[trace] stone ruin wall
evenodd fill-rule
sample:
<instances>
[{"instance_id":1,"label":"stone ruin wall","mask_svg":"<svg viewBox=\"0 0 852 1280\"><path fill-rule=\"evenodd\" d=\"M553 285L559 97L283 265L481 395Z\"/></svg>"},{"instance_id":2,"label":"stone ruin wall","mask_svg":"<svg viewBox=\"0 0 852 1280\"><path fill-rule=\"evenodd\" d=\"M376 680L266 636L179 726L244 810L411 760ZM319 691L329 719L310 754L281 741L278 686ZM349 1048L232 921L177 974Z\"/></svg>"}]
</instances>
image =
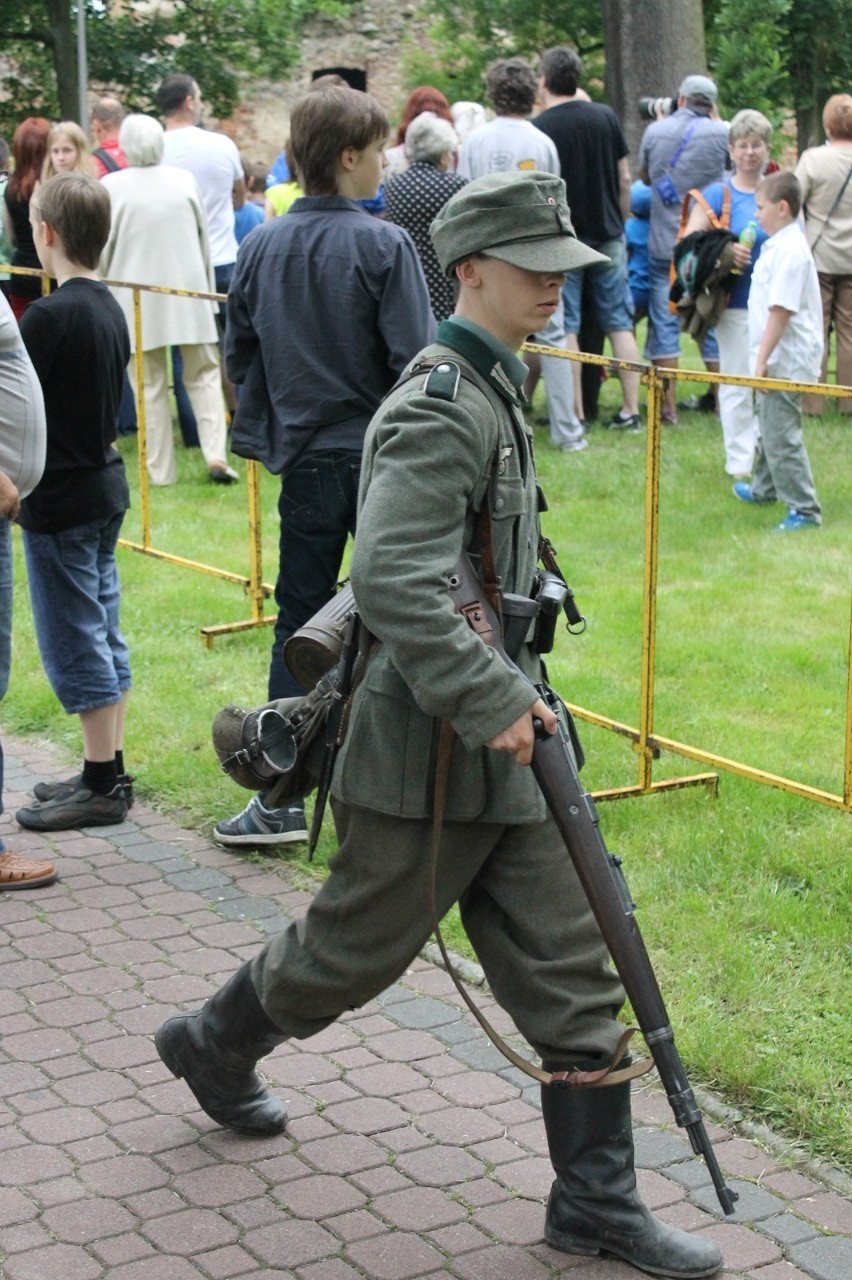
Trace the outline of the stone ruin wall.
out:
<instances>
[{"instance_id":1,"label":"stone ruin wall","mask_svg":"<svg viewBox=\"0 0 852 1280\"><path fill-rule=\"evenodd\" d=\"M342 19L329 19L318 16L310 21L301 44L301 61L281 84L244 76L244 95L240 106L230 120L220 122L220 127L235 140L246 160L272 162L281 150L287 135L290 110L308 89L314 73L330 69L348 68L365 73L367 91L377 98L387 111L394 131L407 94L403 85L402 64L402 45L425 35L430 21L414 3L390 3L386 0L367 0L362 4L354 5L351 14Z\"/></svg>"}]
</instances>

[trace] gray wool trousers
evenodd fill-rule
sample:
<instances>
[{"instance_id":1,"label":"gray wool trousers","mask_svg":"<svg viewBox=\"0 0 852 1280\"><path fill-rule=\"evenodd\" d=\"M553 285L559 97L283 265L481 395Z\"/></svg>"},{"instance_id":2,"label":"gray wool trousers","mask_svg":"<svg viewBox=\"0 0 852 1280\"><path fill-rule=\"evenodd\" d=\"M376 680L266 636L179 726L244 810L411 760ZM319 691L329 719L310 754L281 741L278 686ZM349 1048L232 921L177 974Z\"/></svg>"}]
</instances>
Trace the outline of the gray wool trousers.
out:
<instances>
[{"instance_id":1,"label":"gray wool trousers","mask_svg":"<svg viewBox=\"0 0 852 1280\"><path fill-rule=\"evenodd\" d=\"M625 995L562 841L549 817L545 822L526 825L446 822L443 826L436 881L438 918L459 900L463 923L497 1001L510 1015L518 1029L544 1060L563 1063L614 1052L624 1026L615 1020ZM329 864L329 875L304 917L274 936L252 963L252 980L265 1012L286 1038L306 1039L326 1027L345 1011L363 1006L399 978L430 936L431 821L398 818L334 802L334 812L340 848Z\"/></svg>"}]
</instances>

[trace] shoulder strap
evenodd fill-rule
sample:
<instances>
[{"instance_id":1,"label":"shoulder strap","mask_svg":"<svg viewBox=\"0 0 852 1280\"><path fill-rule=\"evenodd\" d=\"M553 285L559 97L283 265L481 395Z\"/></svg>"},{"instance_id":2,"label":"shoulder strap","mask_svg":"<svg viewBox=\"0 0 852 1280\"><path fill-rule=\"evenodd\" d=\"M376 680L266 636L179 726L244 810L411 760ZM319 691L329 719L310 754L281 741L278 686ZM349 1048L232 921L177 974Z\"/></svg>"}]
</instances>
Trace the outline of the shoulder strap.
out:
<instances>
[{"instance_id":1,"label":"shoulder strap","mask_svg":"<svg viewBox=\"0 0 852 1280\"><path fill-rule=\"evenodd\" d=\"M113 156L109 152L102 148L97 148L90 154L99 159L109 173L118 171L120 167Z\"/></svg>"},{"instance_id":2,"label":"shoulder strap","mask_svg":"<svg viewBox=\"0 0 852 1280\"><path fill-rule=\"evenodd\" d=\"M814 252L826 229L831 218L840 202L852 176L852 166L850 166L842 185L836 196L832 205L824 220L822 228L811 246L811 252Z\"/></svg>"},{"instance_id":3,"label":"shoulder strap","mask_svg":"<svg viewBox=\"0 0 852 1280\"><path fill-rule=\"evenodd\" d=\"M670 176L674 171L683 153L689 144L697 127L697 121L693 120L686 128L675 151L672 156L667 166L666 173Z\"/></svg>"},{"instance_id":4,"label":"shoulder strap","mask_svg":"<svg viewBox=\"0 0 852 1280\"><path fill-rule=\"evenodd\" d=\"M450 401L455 401L460 377L481 389L472 371L464 364L447 357L430 356L417 360L403 372L388 392L385 398L414 378L425 373L430 375L424 385L424 391L430 396Z\"/></svg>"},{"instance_id":5,"label":"shoulder strap","mask_svg":"<svg viewBox=\"0 0 852 1280\"><path fill-rule=\"evenodd\" d=\"M677 237L678 241L683 238L690 211L691 202L695 201L702 207L707 216L712 228L716 230L728 230L730 225L730 190L727 183L723 183L723 204L721 216L717 215L701 192L696 188L690 189L684 197L681 213L680 225Z\"/></svg>"},{"instance_id":6,"label":"shoulder strap","mask_svg":"<svg viewBox=\"0 0 852 1280\"><path fill-rule=\"evenodd\" d=\"M723 203L722 212L720 220L720 229L730 230L730 220L731 202L730 187L728 183L724 181L723 186Z\"/></svg>"}]
</instances>

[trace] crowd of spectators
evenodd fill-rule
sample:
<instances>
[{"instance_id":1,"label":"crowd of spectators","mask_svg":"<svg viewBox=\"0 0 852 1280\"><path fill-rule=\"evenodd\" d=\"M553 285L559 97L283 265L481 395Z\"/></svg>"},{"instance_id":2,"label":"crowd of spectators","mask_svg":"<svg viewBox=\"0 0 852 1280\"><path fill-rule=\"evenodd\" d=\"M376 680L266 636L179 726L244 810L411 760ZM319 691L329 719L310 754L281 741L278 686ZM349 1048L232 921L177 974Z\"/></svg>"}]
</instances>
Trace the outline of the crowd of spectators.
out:
<instances>
[{"instance_id":1,"label":"crowd of spectators","mask_svg":"<svg viewBox=\"0 0 852 1280\"><path fill-rule=\"evenodd\" d=\"M345 709L327 748L339 850L305 916L281 929L196 1012L173 1015L154 1035L159 1056L216 1123L258 1138L282 1133L288 1115L254 1067L283 1040L309 1038L400 979L438 919L455 903L496 998L541 1059L542 1115L554 1175L543 1238L561 1253L612 1254L656 1275L712 1277L724 1263L715 1241L658 1220L642 1202L634 1167L630 1058L618 1016L626 996L531 769L536 737L549 738L572 778L541 658L549 643L527 610L512 662L493 661L499 623L482 602L534 601L542 545L539 512L545 510L523 391L528 370L516 354L531 334L541 342L553 446L573 455L587 446L579 383L555 350L578 350L585 304L619 360L621 402L610 429L641 431L634 303L629 290L645 246L650 356L676 365L682 334L666 291L675 239L695 190L692 236L728 209L731 233L758 223L766 243L740 241L732 259L741 274L718 328L723 362L734 366L746 336L754 376L815 381L823 349L823 302L836 326L850 314L842 253L852 145L852 97L828 105L829 158L802 156L801 172L765 175L770 126L758 112L741 111L728 127L715 116L716 84L701 74L683 80L674 113L649 125L639 155L650 203L632 188L625 138L615 113L581 90L581 59L567 46L545 51L537 72L520 58L499 61L485 83L494 118L471 131L438 90L423 86L409 97L388 159L389 118L376 98L326 77L293 108L284 162L271 166L272 187L297 186L280 209L226 135L201 129L202 91L191 75L169 75L156 94L163 121L132 114L118 124L111 99L93 125L100 170L78 125L27 119L12 139L16 168L3 196L16 253L33 255L54 287L33 298L14 279L0 311L0 696L6 691L10 652L10 519L21 522L36 634L45 671L62 709L81 718L83 770L63 782L41 782L15 818L24 829L46 832L120 824L134 800L123 747L132 666L121 627L116 542L130 498L122 454L114 447L127 372L142 362L150 479L161 486L177 482L168 370L187 393L210 478L231 484L224 405L231 411L231 450L281 476L277 610L267 692L280 721L308 692L285 661L291 637L333 598L348 538L356 537L350 575L358 607L347 628L355 690L333 689ZM785 533L818 528L823 518L803 439L800 392L775 386L760 399L758 440L748 405L723 400L723 426L735 497L753 506L786 503ZM222 846L267 847L308 840L303 791L288 795L275 780L214 830ZM0 844L0 889L38 888L57 879L53 861L23 857ZM145 293L141 351L120 277L191 293L226 292L227 302ZM624 233L646 204L649 235ZM806 190L810 245L796 219ZM240 764L266 754L241 738ZM477 577L472 597L461 595L469 563Z\"/></svg>"},{"instance_id":2,"label":"crowd of spectators","mask_svg":"<svg viewBox=\"0 0 852 1280\"><path fill-rule=\"evenodd\" d=\"M226 134L202 126L202 89L189 73L167 75L156 93L159 115L126 115L118 98L106 95L93 105L89 138L76 122L30 117L19 123L4 156L3 219L12 267L35 269L57 257L36 245L38 196L60 175L75 174L100 185L110 201L110 228L97 265L101 278L229 296L229 303L142 292L143 351L137 351L131 293L113 285L131 350L116 430L134 432L137 362L145 401L148 477L157 486L177 483L171 393L185 446L199 446L211 480L230 485L239 478L228 448L282 473L279 611L269 685L270 699L298 693L281 660L286 640L330 594L347 535L354 533L358 463L364 431L380 399L435 328L455 312L458 283L441 267L429 230L449 200L469 182L501 171L562 175L573 232L588 251L531 337L546 349L580 351L584 332L605 334L618 361L638 363L637 323L646 322L645 356L661 367L677 367L683 338L668 296L675 239L722 225L739 238L725 307L702 352L709 370L750 373L747 311L752 271L767 237L758 217L757 192L770 163L771 125L758 111L742 110L728 123L719 118L716 83L701 73L685 77L672 108L647 126L639 152L640 178L632 181L624 133L615 112L582 89L582 61L567 45L545 50L536 66L520 58L502 59L488 68L483 102L451 102L433 85L411 91L392 130L380 106L335 74L319 76L292 117L292 135L272 162L244 158ZM838 380L852 380L852 96L838 93L825 106L826 145L805 150L798 166L803 222L818 271L825 349L836 334ZM528 393L543 374L552 445L569 454L588 447L580 364L546 355L529 359ZM759 418L752 389L722 384L718 396L726 472L746 488L761 449ZM216 830L223 843L278 843L304 838L304 813L263 808L262 798ZM40 276L12 274L4 283L9 326L22 321L43 290ZM606 425L616 430L642 430L638 373L620 367L621 406ZM664 422L678 420L672 382L663 409ZM7 491L3 528L18 509Z\"/></svg>"}]
</instances>

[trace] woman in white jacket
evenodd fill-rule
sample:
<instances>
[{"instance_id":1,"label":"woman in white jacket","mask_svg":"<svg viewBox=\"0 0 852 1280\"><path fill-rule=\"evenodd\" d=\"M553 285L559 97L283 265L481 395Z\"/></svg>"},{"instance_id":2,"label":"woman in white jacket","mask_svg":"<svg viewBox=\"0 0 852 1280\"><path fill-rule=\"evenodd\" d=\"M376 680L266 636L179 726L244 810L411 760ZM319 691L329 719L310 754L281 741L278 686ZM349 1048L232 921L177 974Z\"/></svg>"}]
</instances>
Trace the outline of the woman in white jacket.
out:
<instances>
[{"instance_id":1,"label":"woman in white jacket","mask_svg":"<svg viewBox=\"0 0 852 1280\"><path fill-rule=\"evenodd\" d=\"M118 140L129 166L102 178L112 204L111 232L99 268L104 279L215 293L203 201L194 178L188 171L162 164L163 126L146 115L129 115L122 124ZM141 301L148 472L152 484L167 485L177 481L169 391L168 358L170 346L180 346L184 362L183 380L196 417L201 447L211 479L230 484L238 475L226 465L227 427L221 385L214 302L142 291ZM136 343L132 290L125 288L112 289L127 318L133 353L129 370L132 383L135 379Z\"/></svg>"}]
</instances>

